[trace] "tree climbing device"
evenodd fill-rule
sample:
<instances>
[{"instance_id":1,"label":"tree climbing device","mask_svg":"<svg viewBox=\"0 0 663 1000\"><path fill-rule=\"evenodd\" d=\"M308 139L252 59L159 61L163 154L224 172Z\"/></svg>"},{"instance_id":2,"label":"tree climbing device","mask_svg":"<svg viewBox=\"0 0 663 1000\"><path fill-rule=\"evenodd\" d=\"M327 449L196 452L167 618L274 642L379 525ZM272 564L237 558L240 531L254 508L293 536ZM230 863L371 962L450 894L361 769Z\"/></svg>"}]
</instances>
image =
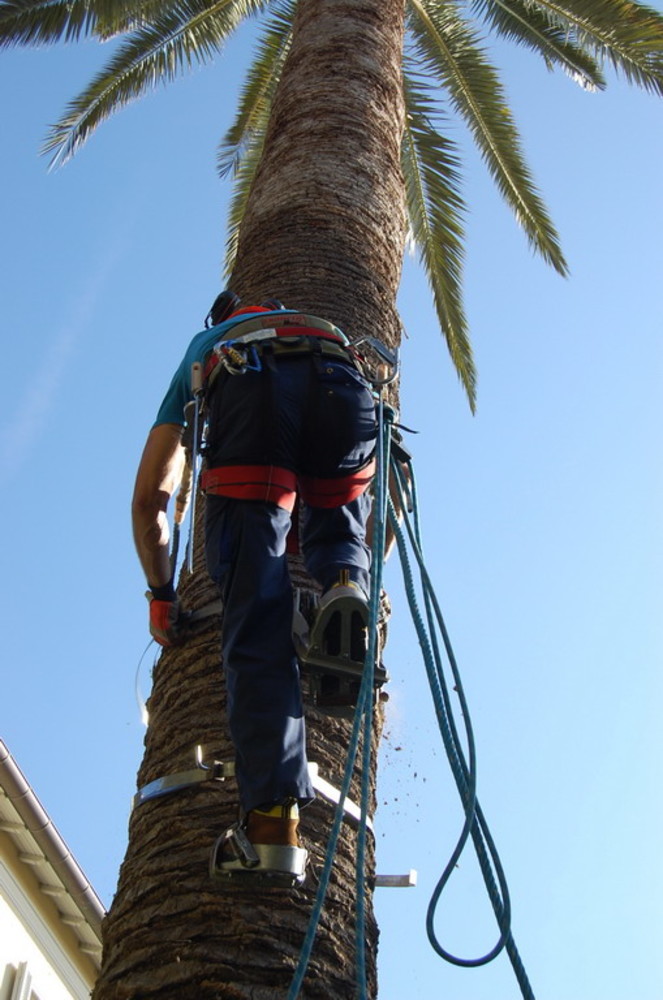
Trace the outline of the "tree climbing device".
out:
<instances>
[{"instance_id":1,"label":"tree climbing device","mask_svg":"<svg viewBox=\"0 0 663 1000\"><path fill-rule=\"evenodd\" d=\"M329 883L342 822L349 821L357 826L356 871L356 932L357 998L367 998L365 898L371 887L365 873L366 838L371 826L368 816L371 737L375 691L387 678L379 659L378 642L386 525L389 521L397 543L410 610L421 649L439 728L465 815L460 835L429 902L426 927L431 946L446 962L467 967L487 964L505 949L525 1000L535 999L511 932L511 907L505 875L477 795L475 746L469 711L453 649L424 560L414 473L409 455L394 436L397 415L383 400L382 387L398 376L398 356L376 341L363 341L363 350L378 356L372 379L377 398L378 428L376 466L373 490L373 530L370 594L364 595L343 578L311 608L301 599L296 604L294 636L303 671L352 679L356 704L341 787L328 794L330 786L320 793L337 804L307 931L287 997L294 1000L300 995ZM498 928L498 941L480 958L460 959L442 946L435 931L435 915L443 891L469 839L473 843ZM203 372L203 384L214 378L214 370L220 366L237 375L262 363L261 344L267 338L297 350L299 330L295 335L289 327L305 327L307 333L330 329L331 325L315 317L285 312L280 316L252 317L234 326L231 333L220 340ZM255 876L258 869L270 885L293 886L301 884L305 875L306 851L281 846L280 851L250 842L238 823L225 832L214 847L210 869L222 878ZM204 765L201 758L195 771L160 778L139 790L135 804L208 780L224 780L234 772L231 764ZM363 747L359 770L362 777L360 802L355 805L348 798L360 741ZM359 355L359 344L349 345L344 335L334 327L330 350L350 350ZM218 855L231 849L235 865L220 872ZM451 691L458 697L464 740L456 723ZM190 454L196 457L200 449L196 428ZM213 612L203 608L194 614L219 613L217 601ZM190 526L189 554L194 548ZM412 558L418 570L418 582L412 567ZM199 397L204 411L204 390ZM283 327L293 337L283 337Z\"/></svg>"},{"instance_id":2,"label":"tree climbing device","mask_svg":"<svg viewBox=\"0 0 663 1000\"><path fill-rule=\"evenodd\" d=\"M308 854L306 850L298 846L254 843L249 839L242 822L238 821L225 831L216 842L213 849L210 864L210 873L212 877L229 880L248 880L249 885L279 888L293 888L303 883Z\"/></svg>"}]
</instances>

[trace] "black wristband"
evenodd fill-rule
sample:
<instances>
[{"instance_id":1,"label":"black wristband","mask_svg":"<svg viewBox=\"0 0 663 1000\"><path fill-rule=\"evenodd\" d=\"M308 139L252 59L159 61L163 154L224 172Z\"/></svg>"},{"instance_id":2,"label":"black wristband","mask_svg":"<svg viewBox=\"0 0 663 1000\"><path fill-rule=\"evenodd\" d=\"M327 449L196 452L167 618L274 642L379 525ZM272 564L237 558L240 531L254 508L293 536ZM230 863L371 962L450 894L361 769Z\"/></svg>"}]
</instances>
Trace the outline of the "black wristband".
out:
<instances>
[{"instance_id":1,"label":"black wristband","mask_svg":"<svg viewBox=\"0 0 663 1000\"><path fill-rule=\"evenodd\" d=\"M148 583L148 586L155 600L171 602L176 600L177 595L171 580L167 584L160 586L154 586Z\"/></svg>"}]
</instances>

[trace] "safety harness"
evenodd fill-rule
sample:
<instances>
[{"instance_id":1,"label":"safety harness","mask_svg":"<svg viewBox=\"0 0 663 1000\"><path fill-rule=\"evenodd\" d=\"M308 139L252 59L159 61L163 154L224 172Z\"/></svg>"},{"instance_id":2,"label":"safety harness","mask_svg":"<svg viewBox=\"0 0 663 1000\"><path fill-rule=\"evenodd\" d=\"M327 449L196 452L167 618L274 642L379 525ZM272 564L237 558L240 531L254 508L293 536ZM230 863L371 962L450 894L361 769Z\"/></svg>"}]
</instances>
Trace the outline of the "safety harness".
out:
<instances>
[{"instance_id":1,"label":"safety harness","mask_svg":"<svg viewBox=\"0 0 663 1000\"><path fill-rule=\"evenodd\" d=\"M215 383L222 371L235 376L271 368L277 357L310 356L313 365L321 364L323 358L335 358L353 366L376 388L389 384L398 374L398 355L375 338L367 337L352 345L340 329L328 321L313 315L289 312L261 314L261 307L249 307L249 317L238 322L222 335L203 363L192 365L191 384L193 398L187 418L186 444L192 471L191 479L195 482L206 417ZM352 473L330 478L298 476L291 470L280 466L257 464L211 465L201 471L200 485L203 492L239 499L270 501L292 513L299 493L304 501L319 507L337 507L352 501L367 489L375 473L375 464L372 459ZM192 565L194 519L192 515L188 551L189 571ZM180 490L179 509L185 510L188 500L188 491ZM196 497L192 490L192 506Z\"/></svg>"},{"instance_id":2,"label":"safety harness","mask_svg":"<svg viewBox=\"0 0 663 1000\"><path fill-rule=\"evenodd\" d=\"M250 307L251 316L236 324L221 337L206 359L203 370L203 385L206 398L211 394L220 375L224 372L232 376L242 375L248 372L271 371L277 359L309 356L314 367L322 366L323 359L333 358L349 364L366 376L364 360L342 331L332 323L313 315L298 313L256 315L257 307ZM274 503L292 513L298 496L313 506L328 508L341 506L354 500L367 489L375 473L375 461L371 458L364 466L348 474L330 478L299 476L290 469L270 464L237 464L207 467L201 474L201 487L203 492L237 499L267 501ZM270 406L267 386L265 392L265 408ZM271 415L267 413L267 425L271 425Z\"/></svg>"}]
</instances>

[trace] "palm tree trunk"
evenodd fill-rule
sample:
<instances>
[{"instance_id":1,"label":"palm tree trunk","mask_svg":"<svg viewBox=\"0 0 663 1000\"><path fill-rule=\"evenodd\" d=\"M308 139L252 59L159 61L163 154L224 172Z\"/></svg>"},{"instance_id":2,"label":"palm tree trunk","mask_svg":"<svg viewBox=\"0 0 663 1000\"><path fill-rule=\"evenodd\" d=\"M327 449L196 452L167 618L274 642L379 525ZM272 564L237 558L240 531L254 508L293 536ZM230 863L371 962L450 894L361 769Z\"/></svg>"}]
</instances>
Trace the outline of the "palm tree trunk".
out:
<instances>
[{"instance_id":1,"label":"palm tree trunk","mask_svg":"<svg viewBox=\"0 0 663 1000\"><path fill-rule=\"evenodd\" d=\"M297 308L314 310L334 320L351 335L369 332L397 338L395 298L400 278L405 232L405 217L400 155L403 116L401 76L403 0L299 0L293 44L272 109L265 147L242 225L233 284L243 294L260 294L266 287Z\"/></svg>"},{"instance_id":2,"label":"palm tree trunk","mask_svg":"<svg viewBox=\"0 0 663 1000\"><path fill-rule=\"evenodd\" d=\"M246 302L276 295L290 306L329 318L352 335L367 334L396 343L399 327L395 304L405 238L403 188L399 159L403 112L400 82L404 0L299 0L292 46L275 99L263 157L243 220L232 286ZM313 857L302 890L246 890L233 883L215 884L208 876L209 853L216 836L237 817L238 799L235 783L228 779L145 802L133 811L117 894L105 923L103 965L93 1000L216 1000L222 998L261 1000L285 996L302 945L333 814L330 807L317 801L302 816L303 841ZM155 669L144 757L137 786L193 766L193 746L203 744L207 761L234 759L226 728L217 621L207 621L182 648L164 651ZM354 830L344 825L327 901L301 997L345 1000L354 995ZM340 785L351 722L321 713L308 704L308 755L328 781ZM179 588L186 608L203 606L216 596L205 574L200 529L193 577L184 574ZM367 927L369 996L376 996L377 931L369 896ZM377 709L373 740L376 746L380 735L380 713ZM293 564L293 578L299 583L302 568Z\"/></svg>"}]
</instances>

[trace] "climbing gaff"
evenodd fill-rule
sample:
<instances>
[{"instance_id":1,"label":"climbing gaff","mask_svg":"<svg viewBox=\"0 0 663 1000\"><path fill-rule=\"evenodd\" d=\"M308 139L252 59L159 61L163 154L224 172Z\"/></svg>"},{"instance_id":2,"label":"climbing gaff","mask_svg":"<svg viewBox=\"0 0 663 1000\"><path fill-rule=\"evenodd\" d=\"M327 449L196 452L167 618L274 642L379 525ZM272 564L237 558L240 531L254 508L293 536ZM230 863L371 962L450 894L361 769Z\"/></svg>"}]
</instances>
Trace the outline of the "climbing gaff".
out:
<instances>
[{"instance_id":1,"label":"climbing gaff","mask_svg":"<svg viewBox=\"0 0 663 1000\"><path fill-rule=\"evenodd\" d=\"M191 367L191 387L194 399L193 436L191 447L191 466L192 488L190 520L187 559L187 567L189 574L193 573L196 504L197 482L197 470L199 451L200 414L203 391L203 365L199 362L194 362Z\"/></svg>"}]
</instances>

